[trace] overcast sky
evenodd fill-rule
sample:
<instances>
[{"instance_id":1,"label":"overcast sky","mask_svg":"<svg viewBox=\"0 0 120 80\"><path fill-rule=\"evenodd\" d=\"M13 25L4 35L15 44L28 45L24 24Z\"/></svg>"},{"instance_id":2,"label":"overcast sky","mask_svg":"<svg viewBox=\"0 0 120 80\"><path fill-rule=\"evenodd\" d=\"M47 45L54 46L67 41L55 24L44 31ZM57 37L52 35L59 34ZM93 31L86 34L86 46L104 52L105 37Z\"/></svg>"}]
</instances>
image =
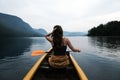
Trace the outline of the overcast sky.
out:
<instances>
[{"instance_id":1,"label":"overcast sky","mask_svg":"<svg viewBox=\"0 0 120 80\"><path fill-rule=\"evenodd\" d=\"M43 28L47 30L49 32L51 31L54 25L58 24L62 26L65 31L86 31L95 26L97 26L100 24L104 24L110 21L116 20L120 21L120 0L0 0L0 12L3 13L14 15L15 15L21 18L26 22L30 24L33 28Z\"/></svg>"}]
</instances>

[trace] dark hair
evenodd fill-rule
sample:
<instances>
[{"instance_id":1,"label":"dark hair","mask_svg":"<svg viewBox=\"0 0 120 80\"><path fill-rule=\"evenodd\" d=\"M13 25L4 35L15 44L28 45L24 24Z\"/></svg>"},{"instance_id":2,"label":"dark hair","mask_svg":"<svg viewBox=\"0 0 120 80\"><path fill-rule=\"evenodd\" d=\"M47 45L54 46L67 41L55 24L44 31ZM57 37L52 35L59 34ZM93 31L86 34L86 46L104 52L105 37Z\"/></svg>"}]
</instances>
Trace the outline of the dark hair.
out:
<instances>
[{"instance_id":1,"label":"dark hair","mask_svg":"<svg viewBox=\"0 0 120 80\"><path fill-rule=\"evenodd\" d=\"M58 48L62 46L63 44L63 38L62 40L63 35L63 31L61 26L59 25L55 25L57 26L54 26L53 39L53 41L54 45L52 45L56 48Z\"/></svg>"}]
</instances>

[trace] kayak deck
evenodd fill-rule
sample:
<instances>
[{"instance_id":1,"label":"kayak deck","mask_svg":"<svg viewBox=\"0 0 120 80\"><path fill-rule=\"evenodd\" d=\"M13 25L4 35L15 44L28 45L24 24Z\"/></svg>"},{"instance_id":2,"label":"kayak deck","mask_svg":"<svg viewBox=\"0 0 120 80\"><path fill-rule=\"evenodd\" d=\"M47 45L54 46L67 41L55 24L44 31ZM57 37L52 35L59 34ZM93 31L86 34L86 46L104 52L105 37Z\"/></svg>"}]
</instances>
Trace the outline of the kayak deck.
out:
<instances>
[{"instance_id":1,"label":"kayak deck","mask_svg":"<svg viewBox=\"0 0 120 80\"><path fill-rule=\"evenodd\" d=\"M56 69L49 66L48 60L49 59L45 58L39 67L39 68L35 74L34 75L32 79L33 80L80 80L73 65L72 64L72 63L67 67L63 69Z\"/></svg>"},{"instance_id":2,"label":"kayak deck","mask_svg":"<svg viewBox=\"0 0 120 80\"><path fill-rule=\"evenodd\" d=\"M24 80L88 80L87 76L85 74L78 64L74 58L71 54L68 54L70 62L70 65L63 69L56 69L51 67L48 62L49 53L45 53L35 64L29 71L23 79ZM51 53L52 51L52 49L49 49L51 50L47 51Z\"/></svg>"}]
</instances>

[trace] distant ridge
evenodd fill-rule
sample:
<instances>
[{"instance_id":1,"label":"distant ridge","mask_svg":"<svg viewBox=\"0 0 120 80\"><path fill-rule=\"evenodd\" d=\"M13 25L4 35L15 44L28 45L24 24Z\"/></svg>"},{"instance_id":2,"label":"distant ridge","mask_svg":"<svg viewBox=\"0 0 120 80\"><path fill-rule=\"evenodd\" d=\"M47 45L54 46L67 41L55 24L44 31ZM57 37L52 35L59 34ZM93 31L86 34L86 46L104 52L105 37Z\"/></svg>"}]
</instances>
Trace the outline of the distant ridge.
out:
<instances>
[{"instance_id":1,"label":"distant ridge","mask_svg":"<svg viewBox=\"0 0 120 80\"><path fill-rule=\"evenodd\" d=\"M6 14L0 13L0 36L7 37L37 37L44 36L47 32L43 29L41 29L37 30L32 28L29 24L25 22L20 18L16 16Z\"/></svg>"},{"instance_id":2,"label":"distant ridge","mask_svg":"<svg viewBox=\"0 0 120 80\"><path fill-rule=\"evenodd\" d=\"M105 24L101 24L96 27L91 28L88 32L88 36L120 36L120 21L111 21Z\"/></svg>"},{"instance_id":3,"label":"distant ridge","mask_svg":"<svg viewBox=\"0 0 120 80\"><path fill-rule=\"evenodd\" d=\"M87 32L72 32L64 31L64 35L67 36L86 36L87 34Z\"/></svg>"}]
</instances>

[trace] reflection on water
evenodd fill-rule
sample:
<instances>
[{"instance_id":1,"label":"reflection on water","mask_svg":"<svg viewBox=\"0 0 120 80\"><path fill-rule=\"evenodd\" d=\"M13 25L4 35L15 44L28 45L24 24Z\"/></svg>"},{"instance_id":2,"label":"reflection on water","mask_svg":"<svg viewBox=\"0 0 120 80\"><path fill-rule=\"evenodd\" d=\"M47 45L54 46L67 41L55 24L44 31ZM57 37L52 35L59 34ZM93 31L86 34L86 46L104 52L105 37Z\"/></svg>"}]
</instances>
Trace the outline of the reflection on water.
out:
<instances>
[{"instance_id":1,"label":"reflection on water","mask_svg":"<svg viewBox=\"0 0 120 80\"><path fill-rule=\"evenodd\" d=\"M17 38L18 37L14 38L2 38L0 41L0 46L1 44L0 49L0 80L22 80L25 75L29 70L35 63L39 58L41 55L40 56L32 57L31 54L33 50L40 49L46 50L50 48L50 44L48 44L46 40L44 39L46 38L40 37L23 37ZM7 74L7 78L6 76Z\"/></svg>"},{"instance_id":2,"label":"reflection on water","mask_svg":"<svg viewBox=\"0 0 120 80\"><path fill-rule=\"evenodd\" d=\"M73 54L77 61L88 77L89 80L120 80L120 66L119 68L120 64L120 37L79 37L75 38L71 38L74 40L71 42L75 42L77 46L80 46L81 52L80 54ZM78 42L79 40L79 44Z\"/></svg>"},{"instance_id":3,"label":"reflection on water","mask_svg":"<svg viewBox=\"0 0 120 80\"><path fill-rule=\"evenodd\" d=\"M120 37L91 37L89 38L92 44L98 46L105 47L113 49L116 49L120 47Z\"/></svg>"},{"instance_id":4,"label":"reflection on water","mask_svg":"<svg viewBox=\"0 0 120 80\"><path fill-rule=\"evenodd\" d=\"M32 40L27 38L2 38L0 41L0 59L5 58L3 57L8 57L17 56L23 54L23 52L27 51L28 49L29 51L29 48L32 42Z\"/></svg>"},{"instance_id":5,"label":"reflection on water","mask_svg":"<svg viewBox=\"0 0 120 80\"><path fill-rule=\"evenodd\" d=\"M97 53L103 55L105 58L105 56L108 57L116 59L114 58L119 57L120 59L120 37L89 37L88 39L90 40L88 40L92 47L94 46L94 48L92 49L96 50Z\"/></svg>"},{"instance_id":6,"label":"reflection on water","mask_svg":"<svg viewBox=\"0 0 120 80\"><path fill-rule=\"evenodd\" d=\"M73 45L81 49L81 52L79 53L75 53L71 52L72 55L74 56L78 63L81 67L88 77L89 80L120 80L120 75L119 77L120 71L120 40L119 42L120 38L118 37L69 37ZM47 50L49 49L51 45L50 44L44 37L32 37L30 38L5 38L0 40L0 80L22 80L23 78L26 74L39 58L41 56L33 57L31 56L31 52L34 50L38 49ZM6 76L7 74L7 78Z\"/></svg>"},{"instance_id":7,"label":"reflection on water","mask_svg":"<svg viewBox=\"0 0 120 80\"><path fill-rule=\"evenodd\" d=\"M30 38L24 37L16 38L18 37L14 38L2 38L0 41L0 59L7 57L10 57L22 55L24 52L30 51L32 45L32 50L40 49L47 50L49 46L48 44L43 37L36 37L32 38L31 36ZM43 46L44 45L46 46Z\"/></svg>"}]
</instances>

